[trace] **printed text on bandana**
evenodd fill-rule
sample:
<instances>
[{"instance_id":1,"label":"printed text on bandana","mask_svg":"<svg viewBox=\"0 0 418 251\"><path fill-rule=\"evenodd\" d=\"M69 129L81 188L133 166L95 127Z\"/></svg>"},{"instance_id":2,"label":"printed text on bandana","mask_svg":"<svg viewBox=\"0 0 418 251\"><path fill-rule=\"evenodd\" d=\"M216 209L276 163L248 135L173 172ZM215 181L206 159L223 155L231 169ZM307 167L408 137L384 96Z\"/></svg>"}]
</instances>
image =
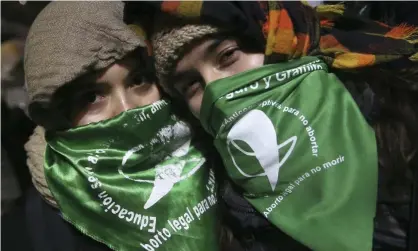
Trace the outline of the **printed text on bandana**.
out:
<instances>
[{"instance_id":1,"label":"printed text on bandana","mask_svg":"<svg viewBox=\"0 0 418 251\"><path fill-rule=\"evenodd\" d=\"M167 226L161 229L157 230L156 234L151 238L149 239L148 243L141 243L140 246L146 250L151 251L158 250L165 242L169 240L173 233L183 232L183 234L189 229L191 224L195 221L199 221L204 214L212 207L216 204L217 201L215 189L215 179L214 172L210 169L209 179L206 188L209 193L207 197L203 199L195 205L190 207L186 207L183 214L179 215L178 218L172 219L167 220Z\"/></svg>"},{"instance_id":2,"label":"printed text on bandana","mask_svg":"<svg viewBox=\"0 0 418 251\"><path fill-rule=\"evenodd\" d=\"M157 215L153 215L153 210L144 211L149 213L138 213L136 209L128 208L119 203L117 199L108 192L102 182L97 176L94 170L96 166L100 164L100 158L108 158L107 153L108 149L112 149L115 139L110 139L107 143L103 144L103 149L98 149L91 153L88 153L87 159L89 166L85 167L85 172L91 189L97 191L97 197L104 212L113 215L121 220L138 226L138 230L151 234L147 242L143 243L138 239L138 247L144 250L156 250L171 238L172 234L178 232L186 233L190 228L194 221L198 221L217 203L215 178L213 170L209 169L208 181L205 189L207 193L197 204L193 205L185 206L184 213L176 217L159 222ZM157 134L146 143L139 144L126 152L118 171L124 178L137 182L148 184L152 187L150 196L144 206L144 209L149 209L161 199L169 193L174 184L186 179L198 171L205 162L205 158L200 155L188 155L191 148L189 140L180 147L176 145L176 150L154 167L156 174L155 180L141 180L131 177L123 172L122 168L131 156L135 153L147 148L156 145L167 144L179 137L183 137L188 134L183 124L179 122L172 125L168 125L160 129ZM142 123L147 120L152 119L152 115L156 114L163 108L169 104L164 101L160 101L153 104L152 109L146 112L142 111L134 116L137 123ZM186 172L182 177L183 168ZM164 165L164 161L169 161Z\"/></svg>"},{"instance_id":3,"label":"printed text on bandana","mask_svg":"<svg viewBox=\"0 0 418 251\"><path fill-rule=\"evenodd\" d=\"M280 194L269 207L267 207L263 213L266 218L268 218L269 214L275 211L275 210L281 202L297 188L298 186L303 185L304 181L305 181L311 177L319 173L327 170L333 167L335 167L344 162L344 155L340 155L336 158L331 160L324 163L313 168L301 175L288 185L288 187L282 192Z\"/></svg>"},{"instance_id":4,"label":"printed text on bandana","mask_svg":"<svg viewBox=\"0 0 418 251\"><path fill-rule=\"evenodd\" d=\"M310 72L323 69L323 66L321 65L319 60L317 60L295 68L275 73L275 74L262 78L262 80L256 82L246 87L236 90L225 95L226 100L231 99L238 95L242 95L250 91L254 91L258 89L270 89L274 87L279 84L285 83L290 79L301 75Z\"/></svg>"},{"instance_id":5,"label":"printed text on bandana","mask_svg":"<svg viewBox=\"0 0 418 251\"><path fill-rule=\"evenodd\" d=\"M220 126L219 131L224 131L226 127L231 127L226 137L226 143L233 166L244 176L249 178L266 177L271 186L271 190L274 192L278 184L279 171L285 164L288 158L291 156L300 137L307 137L309 143L310 155L317 159L320 153L320 146L318 143L314 127L310 123L310 118L299 109L272 99L266 99L249 105L236 111L229 116L224 118ZM320 61L314 61L296 68L283 71L267 76L252 84L229 93L224 96L225 100L230 100L234 98L245 97L244 93L255 91L260 88L268 90L285 83L291 79L305 73L324 69L321 65L316 63ZM263 214L268 217L282 201L306 180L318 173L325 171L344 162L344 155L339 155L332 159L327 161L320 165L315 166L302 173L294 180L274 199L272 204L264 210ZM276 130L281 128L275 128L276 121L270 121L273 116L281 120L296 119L300 125L304 130L304 135L296 133L288 138L283 139L278 136ZM236 154L256 158L264 171L254 173L254 170L246 170L246 163L241 163L240 158L233 155ZM247 146L251 148L251 153L239 146L240 142L245 142ZM279 152L284 151L279 159L275 152ZM262 139L262 144L258 143L257 139ZM229 149L234 148L234 154ZM273 153L266 155L265 152ZM268 111L268 116L264 111ZM263 127L263 131L258 129ZM277 169L277 171L272 171L272 169Z\"/></svg>"},{"instance_id":6,"label":"printed text on bandana","mask_svg":"<svg viewBox=\"0 0 418 251\"><path fill-rule=\"evenodd\" d=\"M301 113L298 109L286 106L283 106L279 103L275 101L271 100L265 100L259 105L261 108L269 106L276 108L282 111L282 112L291 114L297 117L306 129L306 132L310 141L311 146L312 156L317 157L318 157L319 146L318 146L315 135L315 130L309 124L309 122L305 115L301 114Z\"/></svg>"},{"instance_id":7,"label":"printed text on bandana","mask_svg":"<svg viewBox=\"0 0 418 251\"><path fill-rule=\"evenodd\" d=\"M262 108L270 106L275 108L283 113L290 114L296 117L305 128L306 129L306 133L310 141L311 147L311 153L313 157L318 157L319 150L319 146L316 139L315 135L315 131L312 126L310 126L309 122L307 117L301 113L298 109L292 107L284 106L278 102L273 100L266 100L257 105ZM223 130L225 126L229 125L231 123L236 121L236 119L240 117L240 115L244 114L252 109L255 106L250 106L243 109L233 113L232 115L225 119L221 125L220 130Z\"/></svg>"},{"instance_id":8,"label":"printed text on bandana","mask_svg":"<svg viewBox=\"0 0 418 251\"><path fill-rule=\"evenodd\" d=\"M172 233L189 230L190 226L193 222L193 221L200 220L203 215L217 203L214 172L210 168L208 181L206 185L206 189L209 193L209 195L196 204L185 208L184 213L176 218L167 220L166 227L156 230L157 217L140 214L124 208L120 205L105 191L98 194L98 197L105 212L110 212L121 219L138 225L140 230L147 230L147 232L154 233L153 237L149 239L148 243L140 243L140 246L146 250L152 251L157 249L170 239ZM95 176L91 167L86 167L89 181L92 189L97 189L102 186L99 180ZM93 163L97 163L99 155L89 158L89 161ZM97 154L105 153L105 150L96 150Z\"/></svg>"},{"instance_id":9,"label":"printed text on bandana","mask_svg":"<svg viewBox=\"0 0 418 251\"><path fill-rule=\"evenodd\" d=\"M99 192L97 197L101 203L100 205L106 213L110 213L116 216L120 219L132 224L138 225L139 230L143 230L151 233L155 232L157 222L157 218L154 216L142 214L126 208L119 204L106 190ZM102 184L95 174L92 167L96 165L100 161L100 157L106 157L106 149L110 147L115 140L111 139L106 146L102 149L95 150L94 154L88 154L87 160L91 166L85 168L90 186L94 190L103 190ZM152 145L156 143L163 142L164 143L168 141L168 136L162 129L159 134L150 141L149 145ZM165 100L160 100L152 105L151 111L152 115L155 114L169 104ZM152 117L147 113L142 112L135 115L135 119L140 123ZM146 147L144 145L140 145L133 148L136 150L140 150Z\"/></svg>"},{"instance_id":10,"label":"printed text on bandana","mask_svg":"<svg viewBox=\"0 0 418 251\"><path fill-rule=\"evenodd\" d=\"M370 250L373 231L373 220L375 209L377 163L374 132L364 119L357 105L339 79L334 74L329 73L325 62L316 58L303 57L299 59L265 66L244 72L232 77L219 80L206 88L201 113L201 121L204 127L214 138L215 146L221 156L229 177L240 187L246 200L273 225L283 230L298 242L303 243L316 250L325 250L330 247L336 247L340 250ZM361 199L363 207L357 212L349 206ZM334 221L343 222L341 231L335 231ZM362 228L361 243L354 233ZM356 180L356 186L352 186L352 180Z\"/></svg>"}]
</instances>

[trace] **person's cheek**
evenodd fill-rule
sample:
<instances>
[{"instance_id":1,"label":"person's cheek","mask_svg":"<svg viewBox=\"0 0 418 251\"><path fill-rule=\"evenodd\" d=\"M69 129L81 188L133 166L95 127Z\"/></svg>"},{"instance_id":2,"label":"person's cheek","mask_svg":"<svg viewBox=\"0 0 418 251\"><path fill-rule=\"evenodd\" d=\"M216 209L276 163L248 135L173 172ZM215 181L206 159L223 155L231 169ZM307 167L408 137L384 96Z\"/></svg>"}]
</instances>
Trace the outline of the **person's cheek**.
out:
<instances>
[{"instance_id":1,"label":"person's cheek","mask_svg":"<svg viewBox=\"0 0 418 251\"><path fill-rule=\"evenodd\" d=\"M78 126L87 125L87 124L99 122L103 120L109 119L113 117L112 113L113 113L112 109L112 104L111 100L108 96L106 99L98 104L91 105L87 107L83 110L74 118L73 123L74 126Z\"/></svg>"},{"instance_id":2,"label":"person's cheek","mask_svg":"<svg viewBox=\"0 0 418 251\"><path fill-rule=\"evenodd\" d=\"M257 68L263 66L264 62L264 55L262 54L246 54L240 62L240 72Z\"/></svg>"},{"instance_id":3,"label":"person's cheek","mask_svg":"<svg viewBox=\"0 0 418 251\"><path fill-rule=\"evenodd\" d=\"M144 98L144 103L143 101L142 106L151 104L158 101L162 98L161 95L160 91L157 86L156 84L151 84L153 85L149 85L147 90L146 95Z\"/></svg>"},{"instance_id":4,"label":"person's cheek","mask_svg":"<svg viewBox=\"0 0 418 251\"><path fill-rule=\"evenodd\" d=\"M153 103L161 99L161 95L159 90L157 86L154 84L144 84L135 88L133 93L133 97L132 97L135 101L136 107L138 107L148 105Z\"/></svg>"},{"instance_id":5,"label":"person's cheek","mask_svg":"<svg viewBox=\"0 0 418 251\"><path fill-rule=\"evenodd\" d=\"M199 118L200 114L200 110L202 105L203 97L203 91L200 91L189 100L188 104L189 108L193 115L197 118Z\"/></svg>"},{"instance_id":6,"label":"person's cheek","mask_svg":"<svg viewBox=\"0 0 418 251\"><path fill-rule=\"evenodd\" d=\"M79 126L86 125L92 123L100 122L100 121L108 119L112 117L109 111L102 111L102 112L94 114L85 113L81 114L75 119L75 123L74 126Z\"/></svg>"}]
</instances>

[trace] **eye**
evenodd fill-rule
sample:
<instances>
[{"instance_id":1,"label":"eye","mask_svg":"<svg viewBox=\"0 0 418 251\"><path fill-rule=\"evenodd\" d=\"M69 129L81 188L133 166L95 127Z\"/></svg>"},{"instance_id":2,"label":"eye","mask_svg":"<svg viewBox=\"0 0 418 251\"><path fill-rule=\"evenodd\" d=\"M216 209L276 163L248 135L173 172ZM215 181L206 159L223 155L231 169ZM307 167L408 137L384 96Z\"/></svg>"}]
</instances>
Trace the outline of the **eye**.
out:
<instances>
[{"instance_id":1,"label":"eye","mask_svg":"<svg viewBox=\"0 0 418 251\"><path fill-rule=\"evenodd\" d=\"M88 91L80 96L78 99L76 106L74 110L76 113L83 112L91 113L92 112L97 112L102 108L105 103L107 97L104 93L97 91Z\"/></svg>"},{"instance_id":2,"label":"eye","mask_svg":"<svg viewBox=\"0 0 418 251\"><path fill-rule=\"evenodd\" d=\"M68 112L69 118L73 121L77 121L77 117L78 118L82 117L87 114L96 114L100 112L106 105L107 95L106 97L105 92L97 90L87 90L83 93L79 93L75 95L71 102L69 102L70 106Z\"/></svg>"},{"instance_id":3,"label":"eye","mask_svg":"<svg viewBox=\"0 0 418 251\"><path fill-rule=\"evenodd\" d=\"M236 47L230 47L220 52L218 56L217 63L220 69L221 68L225 68L231 65L236 62L239 58L239 52L240 52L239 48L235 46Z\"/></svg>"},{"instance_id":4,"label":"eye","mask_svg":"<svg viewBox=\"0 0 418 251\"><path fill-rule=\"evenodd\" d=\"M202 86L200 82L196 80L192 80L194 81L180 82L176 87L176 89L180 95L181 96L185 98L187 100L191 99L198 91L202 89Z\"/></svg>"},{"instance_id":5,"label":"eye","mask_svg":"<svg viewBox=\"0 0 418 251\"><path fill-rule=\"evenodd\" d=\"M194 96L201 90L202 90L202 85L197 81L193 81L186 85L186 89L184 90L183 95L187 98L185 99L190 99Z\"/></svg>"},{"instance_id":6,"label":"eye","mask_svg":"<svg viewBox=\"0 0 418 251\"><path fill-rule=\"evenodd\" d=\"M144 84L152 84L156 82L156 78L155 74L147 71L143 71L135 70L137 71L132 71L129 75L128 84L130 87L133 86L138 86Z\"/></svg>"},{"instance_id":7,"label":"eye","mask_svg":"<svg viewBox=\"0 0 418 251\"><path fill-rule=\"evenodd\" d=\"M86 93L84 97L84 102L85 100L86 105L93 105L98 103L104 100L105 98L105 96L94 92L88 92L90 93Z\"/></svg>"}]
</instances>

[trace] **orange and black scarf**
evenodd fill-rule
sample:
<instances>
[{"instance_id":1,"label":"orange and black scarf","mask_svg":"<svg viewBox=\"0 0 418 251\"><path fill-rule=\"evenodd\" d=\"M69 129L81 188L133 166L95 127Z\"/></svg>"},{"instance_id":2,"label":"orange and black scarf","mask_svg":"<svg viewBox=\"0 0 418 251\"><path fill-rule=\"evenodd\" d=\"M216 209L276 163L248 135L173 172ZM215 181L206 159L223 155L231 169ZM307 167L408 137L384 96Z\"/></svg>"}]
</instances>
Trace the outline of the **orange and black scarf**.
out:
<instances>
[{"instance_id":1,"label":"orange and black scarf","mask_svg":"<svg viewBox=\"0 0 418 251\"><path fill-rule=\"evenodd\" d=\"M203 23L209 23L226 29L237 30L244 35L263 41L265 47L266 63L272 63L307 55L321 56L332 68L345 69L352 69L376 65L389 62L390 67L408 68L418 61L418 28L406 24L394 27L360 17L345 10L344 5L324 5L313 8L302 2L262 1L243 2L227 1L214 2L210 1L164 1L160 2L133 3L128 1L128 9L138 17L138 12L149 14L153 11L160 11L179 17L192 20L198 20Z\"/></svg>"}]
</instances>

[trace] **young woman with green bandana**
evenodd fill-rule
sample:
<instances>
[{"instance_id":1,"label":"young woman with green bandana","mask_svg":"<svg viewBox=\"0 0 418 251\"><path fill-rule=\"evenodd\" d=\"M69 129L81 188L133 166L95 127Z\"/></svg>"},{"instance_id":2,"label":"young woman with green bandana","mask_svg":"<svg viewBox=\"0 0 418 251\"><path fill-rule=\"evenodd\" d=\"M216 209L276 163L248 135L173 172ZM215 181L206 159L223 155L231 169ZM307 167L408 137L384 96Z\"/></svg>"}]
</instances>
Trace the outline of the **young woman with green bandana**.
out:
<instances>
[{"instance_id":1,"label":"young woman with green bandana","mask_svg":"<svg viewBox=\"0 0 418 251\"><path fill-rule=\"evenodd\" d=\"M28 203L30 229L35 229L35 250L122 250L218 250L219 229L216 217L216 187L213 169L206 161L204 153L200 150L189 126L175 114L171 101L164 97L157 86L152 68L148 62L149 57L144 34L139 26L129 27L122 20L124 6L123 2L52 2L38 15L30 30L25 47L25 72L30 103L29 112L32 119L45 129L45 137L42 128L37 128L34 135L27 144L28 161L35 185L44 199L59 210L55 212L38 201ZM55 219L59 215L81 233L70 231ZM43 246L43 234L49 239ZM52 228L59 225L65 230ZM70 236L60 236L63 231ZM39 229L47 229L45 233Z\"/></svg>"},{"instance_id":2,"label":"young woman with green bandana","mask_svg":"<svg viewBox=\"0 0 418 251\"><path fill-rule=\"evenodd\" d=\"M412 223L414 219L411 188L417 163L417 65L418 56L416 27L405 25L394 27L360 18L345 11L343 5L318 6L315 10L304 3L271 1L267 2L209 2L165 1L161 3L128 3L130 17L126 22L142 22L151 34L157 73L163 88L174 97L185 101L206 131L214 137L214 143L222 158L227 173L238 193L247 201L247 205L227 187L223 195L233 232L248 250L344 250L355 251L378 250L405 250L409 239L409 250L414 250ZM141 9L156 14L150 19L145 19Z\"/></svg>"}]
</instances>

